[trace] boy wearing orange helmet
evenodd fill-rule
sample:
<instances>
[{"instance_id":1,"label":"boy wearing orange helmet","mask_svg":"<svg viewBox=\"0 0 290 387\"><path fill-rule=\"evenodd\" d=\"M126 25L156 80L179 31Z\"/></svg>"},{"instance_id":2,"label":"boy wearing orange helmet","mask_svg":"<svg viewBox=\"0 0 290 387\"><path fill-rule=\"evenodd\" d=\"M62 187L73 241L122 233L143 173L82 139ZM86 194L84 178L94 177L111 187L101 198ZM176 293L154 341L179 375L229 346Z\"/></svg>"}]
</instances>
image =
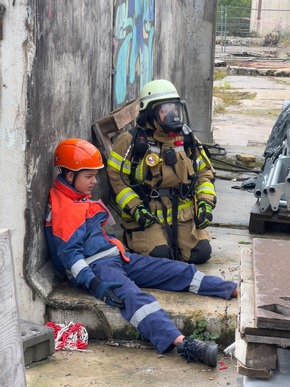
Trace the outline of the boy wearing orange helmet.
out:
<instances>
[{"instance_id":1,"label":"boy wearing orange helmet","mask_svg":"<svg viewBox=\"0 0 290 387\"><path fill-rule=\"evenodd\" d=\"M194 265L165 258L156 259L150 256L143 256L125 251L122 243L113 236L106 233L103 227L108 221L109 214L102 202L91 200L91 191L95 184L98 170L104 167L100 153L96 147L86 141L72 138L63 141L57 146L54 157L54 165L60 168L61 173L57 177L53 187L50 191L48 211L45 228L49 252L55 267L58 271L65 273L74 285L85 288L94 296L100 299L110 306L119 308L123 317L135 327L142 336L151 341L161 354L176 347L179 354L192 361L199 360L215 368L217 361L217 346L197 340L185 337L177 328L162 308L154 296L144 292L139 288L153 288L178 292L187 291L201 295L214 296L226 299L237 296L237 284L217 277L207 275L197 270Z\"/></svg>"}]
</instances>

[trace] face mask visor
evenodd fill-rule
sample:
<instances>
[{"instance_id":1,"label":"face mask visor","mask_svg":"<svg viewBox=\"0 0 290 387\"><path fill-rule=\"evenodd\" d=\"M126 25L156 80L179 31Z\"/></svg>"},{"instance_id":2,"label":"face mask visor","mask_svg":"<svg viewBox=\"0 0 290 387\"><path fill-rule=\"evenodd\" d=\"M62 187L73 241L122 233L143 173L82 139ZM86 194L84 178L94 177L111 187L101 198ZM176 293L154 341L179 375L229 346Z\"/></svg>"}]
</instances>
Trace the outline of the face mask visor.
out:
<instances>
[{"instance_id":1,"label":"face mask visor","mask_svg":"<svg viewBox=\"0 0 290 387\"><path fill-rule=\"evenodd\" d=\"M181 131L183 126L184 118L183 108L180 101L164 101L157 104L153 107L154 116L159 125L161 126L165 133L177 133Z\"/></svg>"}]
</instances>

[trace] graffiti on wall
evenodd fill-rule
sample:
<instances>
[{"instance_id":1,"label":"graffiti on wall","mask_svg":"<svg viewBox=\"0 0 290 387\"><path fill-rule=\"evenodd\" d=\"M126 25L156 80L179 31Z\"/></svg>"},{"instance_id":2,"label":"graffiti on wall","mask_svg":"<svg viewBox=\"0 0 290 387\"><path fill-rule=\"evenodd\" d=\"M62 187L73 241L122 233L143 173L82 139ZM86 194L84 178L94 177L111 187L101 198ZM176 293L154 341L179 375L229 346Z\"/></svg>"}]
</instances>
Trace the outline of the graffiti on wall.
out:
<instances>
[{"instance_id":1,"label":"graffiti on wall","mask_svg":"<svg viewBox=\"0 0 290 387\"><path fill-rule=\"evenodd\" d=\"M113 51L114 78L113 87L114 100L113 102L115 107L125 103L132 99L130 95L135 93L129 92L136 89L136 82L142 88L146 83L152 80L153 54L154 18L154 0L115 0L115 21Z\"/></svg>"}]
</instances>

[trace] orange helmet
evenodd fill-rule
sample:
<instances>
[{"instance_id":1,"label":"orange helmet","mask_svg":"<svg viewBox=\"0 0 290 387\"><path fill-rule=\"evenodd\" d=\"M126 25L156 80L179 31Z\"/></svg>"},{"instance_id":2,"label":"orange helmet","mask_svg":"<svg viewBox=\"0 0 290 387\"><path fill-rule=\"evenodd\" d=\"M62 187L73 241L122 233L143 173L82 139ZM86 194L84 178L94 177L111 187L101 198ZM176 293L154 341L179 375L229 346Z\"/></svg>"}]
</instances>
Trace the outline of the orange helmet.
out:
<instances>
[{"instance_id":1,"label":"orange helmet","mask_svg":"<svg viewBox=\"0 0 290 387\"><path fill-rule=\"evenodd\" d=\"M92 144L84 140L76 138L71 138L63 141L59 143L55 151L54 156L54 166L60 167L64 167L72 171L79 171L85 169L100 169L104 167L101 154L97 148Z\"/></svg>"}]
</instances>

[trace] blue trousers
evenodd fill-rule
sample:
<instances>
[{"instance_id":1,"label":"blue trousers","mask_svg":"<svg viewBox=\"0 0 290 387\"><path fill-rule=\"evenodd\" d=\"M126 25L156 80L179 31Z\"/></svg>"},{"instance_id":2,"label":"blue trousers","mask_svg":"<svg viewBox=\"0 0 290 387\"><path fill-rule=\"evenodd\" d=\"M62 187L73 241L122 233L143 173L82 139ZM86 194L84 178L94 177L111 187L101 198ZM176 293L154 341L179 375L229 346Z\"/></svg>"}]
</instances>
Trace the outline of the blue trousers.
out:
<instances>
[{"instance_id":1,"label":"blue trousers","mask_svg":"<svg viewBox=\"0 0 290 387\"><path fill-rule=\"evenodd\" d=\"M175 261L164 258L154 258L150 256L144 256L134 253L125 253L130 258L130 262L126 262L120 257L103 258L94 262L90 265L98 279L105 282L118 282L123 286L113 290L116 296L124 299L124 307L120 309L122 316L134 326L142 336L149 340L157 349L161 354L172 348L172 343L181 333L174 324L166 313L161 307L155 297L141 290L140 288L151 288L178 292L187 291L208 296L214 296L226 299L230 299L232 293L238 285L233 282L224 280L218 277L208 276L198 271L194 265L179 261Z\"/></svg>"}]
</instances>

